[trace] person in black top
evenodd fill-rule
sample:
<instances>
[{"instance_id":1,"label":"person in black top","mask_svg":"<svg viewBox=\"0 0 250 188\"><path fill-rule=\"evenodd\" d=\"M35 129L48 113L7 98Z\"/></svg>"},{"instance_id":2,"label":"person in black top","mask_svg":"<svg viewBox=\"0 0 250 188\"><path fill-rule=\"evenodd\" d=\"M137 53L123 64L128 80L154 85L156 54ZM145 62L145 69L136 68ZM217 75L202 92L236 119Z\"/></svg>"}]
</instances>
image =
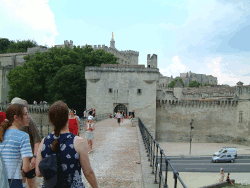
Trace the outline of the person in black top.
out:
<instances>
[{"instance_id":1,"label":"person in black top","mask_svg":"<svg viewBox=\"0 0 250 188\"><path fill-rule=\"evenodd\" d=\"M90 112L89 110L89 115L91 115L91 117L93 113L93 109L92 108Z\"/></svg>"}]
</instances>

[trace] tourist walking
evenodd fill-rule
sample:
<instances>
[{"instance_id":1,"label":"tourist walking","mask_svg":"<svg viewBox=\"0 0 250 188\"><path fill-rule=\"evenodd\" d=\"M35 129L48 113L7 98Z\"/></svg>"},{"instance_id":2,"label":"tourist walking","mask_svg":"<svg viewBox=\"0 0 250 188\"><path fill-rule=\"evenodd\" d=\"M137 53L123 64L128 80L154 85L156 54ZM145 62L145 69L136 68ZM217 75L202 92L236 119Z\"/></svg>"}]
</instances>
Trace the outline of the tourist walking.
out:
<instances>
[{"instance_id":1,"label":"tourist walking","mask_svg":"<svg viewBox=\"0 0 250 188\"><path fill-rule=\"evenodd\" d=\"M226 181L232 185L233 186L235 186L232 181L231 182L229 175L231 174L229 173L228 173Z\"/></svg>"},{"instance_id":2,"label":"tourist walking","mask_svg":"<svg viewBox=\"0 0 250 188\"><path fill-rule=\"evenodd\" d=\"M131 127L134 127L135 114L135 110L134 109L131 113L130 117L131 121Z\"/></svg>"},{"instance_id":3,"label":"tourist walking","mask_svg":"<svg viewBox=\"0 0 250 188\"><path fill-rule=\"evenodd\" d=\"M86 107L83 113L83 119L85 120L87 116L87 110Z\"/></svg>"},{"instance_id":4,"label":"tourist walking","mask_svg":"<svg viewBox=\"0 0 250 188\"><path fill-rule=\"evenodd\" d=\"M89 112L89 114L91 117L93 113L93 109L92 108Z\"/></svg>"},{"instance_id":5,"label":"tourist walking","mask_svg":"<svg viewBox=\"0 0 250 188\"><path fill-rule=\"evenodd\" d=\"M27 110L23 105L17 104L11 104L6 111L6 120L1 124L0 131L0 151L6 171L6 173L10 187L11 188L23 188L22 180L23 178L21 172L21 166L23 162L22 170L26 174L30 169L30 162L29 158L33 156L30 144L29 135L24 132L19 130L22 126L29 125L30 117ZM0 183L2 183L2 179Z\"/></svg>"},{"instance_id":6,"label":"tourist walking","mask_svg":"<svg viewBox=\"0 0 250 188\"><path fill-rule=\"evenodd\" d=\"M219 181L221 182L225 181L224 180L225 175L223 165L221 169L220 168L220 173L221 177Z\"/></svg>"},{"instance_id":7,"label":"tourist walking","mask_svg":"<svg viewBox=\"0 0 250 188\"><path fill-rule=\"evenodd\" d=\"M121 121L123 123L124 116L124 112L120 113L122 114Z\"/></svg>"},{"instance_id":8,"label":"tourist walking","mask_svg":"<svg viewBox=\"0 0 250 188\"><path fill-rule=\"evenodd\" d=\"M80 123L77 117L74 113L74 109L72 109L70 110L69 123L69 131L75 135L78 135L80 130L79 123Z\"/></svg>"},{"instance_id":9,"label":"tourist walking","mask_svg":"<svg viewBox=\"0 0 250 188\"><path fill-rule=\"evenodd\" d=\"M96 115L95 109L93 109L93 111L92 116L95 117Z\"/></svg>"},{"instance_id":10,"label":"tourist walking","mask_svg":"<svg viewBox=\"0 0 250 188\"><path fill-rule=\"evenodd\" d=\"M22 131L26 132L29 136L31 149L32 149L33 156L30 159L30 166L33 168L35 168L36 164L36 159L38 148L40 144L41 140L38 129L37 130L37 125L31 116L30 119L28 126L23 126L19 129ZM23 185L25 188L26 179L30 188L35 188L36 186L35 176L29 177L30 178L26 178L24 173L22 173L23 177ZM19 104L24 105L27 109L28 111L28 105L27 101L17 97L16 97L11 100L11 104ZM32 173L35 175L35 171L33 169Z\"/></svg>"},{"instance_id":11,"label":"tourist walking","mask_svg":"<svg viewBox=\"0 0 250 188\"><path fill-rule=\"evenodd\" d=\"M85 128L86 133L85 134L85 138L87 139L88 145L88 153L92 152L93 150L92 151L93 146L94 132L95 128L95 124L93 120L93 116L89 116L88 118L88 122L86 123Z\"/></svg>"},{"instance_id":12,"label":"tourist walking","mask_svg":"<svg viewBox=\"0 0 250 188\"><path fill-rule=\"evenodd\" d=\"M122 115L119 110L116 115L117 120L119 127L120 125L121 119L122 117Z\"/></svg>"},{"instance_id":13,"label":"tourist walking","mask_svg":"<svg viewBox=\"0 0 250 188\"><path fill-rule=\"evenodd\" d=\"M46 157L48 157L54 153L58 153L58 170L62 171L65 175L65 178L71 186L69 188L83 188L85 187L82 180L81 168L87 180L93 188L97 188L98 187L96 178L93 170L92 170L87 152L88 148L84 139L75 135L69 131L69 127L67 125L69 117L68 114L68 105L61 101L56 101L50 108L48 114L50 123L54 126L54 131L47 136L47 137L43 139L39 147L38 152L37 158L36 173L38 177L45 176L44 181L41 188L45 188L44 184L48 184L52 187L64 187L60 185L61 181L57 181L57 174L49 174L39 169L39 165L40 161Z\"/></svg>"}]
</instances>

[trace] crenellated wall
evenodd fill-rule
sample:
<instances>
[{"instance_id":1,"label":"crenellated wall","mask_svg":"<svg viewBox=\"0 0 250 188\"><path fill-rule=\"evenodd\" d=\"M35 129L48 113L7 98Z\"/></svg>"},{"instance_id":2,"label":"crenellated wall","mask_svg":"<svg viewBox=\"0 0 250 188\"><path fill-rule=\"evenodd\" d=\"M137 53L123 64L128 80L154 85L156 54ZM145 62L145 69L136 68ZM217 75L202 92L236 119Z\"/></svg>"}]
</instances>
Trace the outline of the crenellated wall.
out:
<instances>
[{"instance_id":1,"label":"crenellated wall","mask_svg":"<svg viewBox=\"0 0 250 188\"><path fill-rule=\"evenodd\" d=\"M243 100L230 99L218 100L207 99L206 101L198 100L183 101L169 100L157 100L156 111L156 138L158 141L179 142L188 142L190 137L190 123L191 119L194 119L192 134L192 141L195 142L237 142L246 143L250 141L250 101L248 100L243 101Z\"/></svg>"},{"instance_id":2,"label":"crenellated wall","mask_svg":"<svg viewBox=\"0 0 250 188\"><path fill-rule=\"evenodd\" d=\"M98 49L102 49L106 51L107 53L111 53L118 58L118 60L119 64L128 65L138 65L138 62L139 52L130 50L124 51L120 51L115 48L113 48L103 45L92 45L92 47L94 50ZM83 45L82 47L84 47Z\"/></svg>"}]
</instances>

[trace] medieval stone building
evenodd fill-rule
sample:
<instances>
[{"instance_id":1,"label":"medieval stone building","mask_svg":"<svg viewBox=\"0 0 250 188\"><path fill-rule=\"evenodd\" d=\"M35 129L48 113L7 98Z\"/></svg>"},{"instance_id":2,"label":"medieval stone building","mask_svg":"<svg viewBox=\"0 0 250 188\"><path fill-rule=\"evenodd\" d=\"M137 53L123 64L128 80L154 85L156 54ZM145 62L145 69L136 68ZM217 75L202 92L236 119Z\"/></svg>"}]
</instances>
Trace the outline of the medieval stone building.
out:
<instances>
[{"instance_id":1,"label":"medieval stone building","mask_svg":"<svg viewBox=\"0 0 250 188\"><path fill-rule=\"evenodd\" d=\"M157 54L147 55L147 66L142 65L138 65L139 52L130 50L126 51L120 51L115 48L115 42L112 36L110 43L110 47L103 45L94 45L92 49L103 49L107 52L112 53L118 58L119 65L109 65L105 64L100 67L87 67L85 70L85 76L87 84L86 109L95 108L98 113L113 113L119 110L124 111L127 115L129 111L135 110L136 117L140 117L151 133L157 140L161 141L184 142L189 141L190 127L190 120L194 119L192 134L193 142L229 142L246 143L250 141L250 86L245 86L240 82L234 87L217 85L217 78L210 75L196 74L191 72L187 73L181 73L180 76L183 80L186 87L191 81L195 80L203 84L211 84L215 86L209 86L197 88L192 88L184 87L178 81L174 88L167 88L168 84L175 78L164 76L160 73L157 64ZM22 66L25 62L23 57L28 54L33 54L38 50L43 53L47 48L31 48L25 53L20 53L0 54L0 63L1 67L0 72L0 102L7 101L7 94L9 87L7 83L6 74L10 70L16 66ZM73 46L73 41L64 41L64 45L57 45L57 47Z\"/></svg>"}]
</instances>

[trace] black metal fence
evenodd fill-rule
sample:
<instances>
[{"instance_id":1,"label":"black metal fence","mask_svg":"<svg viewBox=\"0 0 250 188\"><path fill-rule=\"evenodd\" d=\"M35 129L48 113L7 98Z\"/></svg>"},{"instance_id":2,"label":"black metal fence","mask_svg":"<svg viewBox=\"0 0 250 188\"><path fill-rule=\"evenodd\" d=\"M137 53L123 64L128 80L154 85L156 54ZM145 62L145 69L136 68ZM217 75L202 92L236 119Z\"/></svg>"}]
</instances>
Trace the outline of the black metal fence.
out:
<instances>
[{"instance_id":1,"label":"black metal fence","mask_svg":"<svg viewBox=\"0 0 250 188\"><path fill-rule=\"evenodd\" d=\"M178 172L175 170L170 162L170 159L164 154L163 149L161 149L159 145L156 141L155 139L148 130L143 123L139 117L139 126L142 137L148 157L149 157L148 161L150 161L150 167L152 167L152 173L150 174L155 174L155 178L154 182L155 184L159 183L159 188L162 187L167 188L168 186L168 175L169 167L172 169L174 181L174 188L178 187L177 186L177 182L179 181L182 185L185 188L186 188L185 184L184 183L181 179ZM160 181L158 183L157 179L158 180Z\"/></svg>"},{"instance_id":2,"label":"black metal fence","mask_svg":"<svg viewBox=\"0 0 250 188\"><path fill-rule=\"evenodd\" d=\"M41 119L40 125L39 123L37 126L37 127L39 131L41 138L42 138L46 136L50 133L53 132L54 129L53 125L49 124L43 125L42 118ZM104 113L106 114L99 114L94 117L94 121L97 122L104 120L109 118L109 113ZM85 131L85 127L86 119L82 118L80 118L80 133L84 132Z\"/></svg>"}]
</instances>

